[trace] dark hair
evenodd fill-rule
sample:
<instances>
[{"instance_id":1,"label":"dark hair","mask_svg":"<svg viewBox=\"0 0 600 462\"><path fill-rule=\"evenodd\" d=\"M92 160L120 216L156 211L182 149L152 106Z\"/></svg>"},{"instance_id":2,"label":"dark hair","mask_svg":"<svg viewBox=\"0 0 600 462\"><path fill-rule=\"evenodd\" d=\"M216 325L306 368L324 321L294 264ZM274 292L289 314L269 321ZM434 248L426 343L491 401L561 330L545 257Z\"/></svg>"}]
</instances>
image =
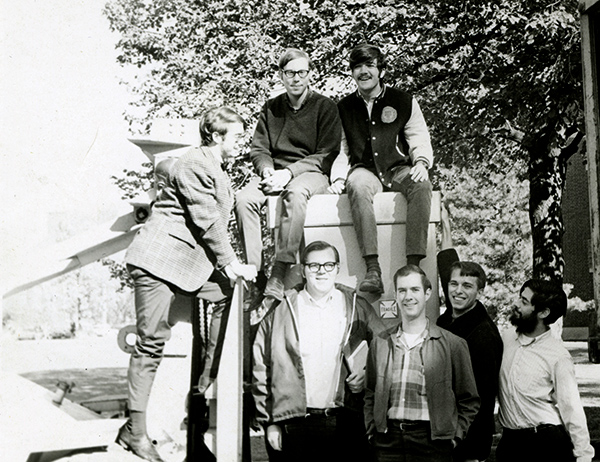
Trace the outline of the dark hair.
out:
<instances>
[{"instance_id":1,"label":"dark hair","mask_svg":"<svg viewBox=\"0 0 600 462\"><path fill-rule=\"evenodd\" d=\"M419 266L410 264L402 267L398 269L394 275L394 286L397 291L397 279L401 277L405 277L412 274L416 274L420 275L422 284L424 291L432 289L432 285L429 279L423 270Z\"/></svg>"},{"instance_id":2,"label":"dark hair","mask_svg":"<svg viewBox=\"0 0 600 462\"><path fill-rule=\"evenodd\" d=\"M380 71L384 70L387 64L386 59L380 48L374 45L366 43L362 43L358 45L351 51L349 59L350 69L352 70L359 65L373 61L377 61L377 66Z\"/></svg>"},{"instance_id":3,"label":"dark hair","mask_svg":"<svg viewBox=\"0 0 600 462\"><path fill-rule=\"evenodd\" d=\"M339 253L336 247L324 241L313 241L305 247L302 251L300 260L302 264L306 264L306 260L309 254L312 252L330 249L333 251L335 257L336 263L339 263L340 261Z\"/></svg>"},{"instance_id":4,"label":"dark hair","mask_svg":"<svg viewBox=\"0 0 600 462\"><path fill-rule=\"evenodd\" d=\"M531 303L534 308L534 312L539 312L549 308L550 314L544 320L544 325L549 325L553 323L560 317L566 315L567 305L567 297L564 291L560 285L552 281L537 279L530 279L524 283L519 292L521 296L523 292L528 287L533 293L531 299Z\"/></svg>"},{"instance_id":5,"label":"dark hair","mask_svg":"<svg viewBox=\"0 0 600 462\"><path fill-rule=\"evenodd\" d=\"M309 70L312 69L312 62L310 58L307 53L299 49L293 48L289 48L280 56L278 63L278 69L283 70L286 65L291 61L296 59L305 58L308 62Z\"/></svg>"},{"instance_id":6,"label":"dark hair","mask_svg":"<svg viewBox=\"0 0 600 462\"><path fill-rule=\"evenodd\" d=\"M471 262L457 261L452 264L450 268L450 276L456 269L460 270L460 276L475 277L477 280L478 289L482 289L485 288L486 282L486 276L485 272L481 266L475 262Z\"/></svg>"},{"instance_id":7,"label":"dark hair","mask_svg":"<svg viewBox=\"0 0 600 462\"><path fill-rule=\"evenodd\" d=\"M205 146L210 145L213 141L213 133L217 133L223 136L227 133L228 125L234 123L240 123L245 126L245 120L231 108L224 106L222 107L212 108L206 111L200 118L199 127L202 143Z\"/></svg>"}]
</instances>

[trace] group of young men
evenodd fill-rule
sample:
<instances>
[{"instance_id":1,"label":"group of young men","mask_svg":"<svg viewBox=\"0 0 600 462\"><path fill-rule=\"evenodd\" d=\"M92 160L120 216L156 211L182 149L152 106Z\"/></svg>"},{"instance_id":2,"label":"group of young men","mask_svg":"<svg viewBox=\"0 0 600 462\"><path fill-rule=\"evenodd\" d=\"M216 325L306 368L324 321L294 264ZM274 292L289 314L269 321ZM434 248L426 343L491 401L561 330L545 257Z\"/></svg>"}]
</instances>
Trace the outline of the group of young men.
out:
<instances>
[{"instance_id":1,"label":"group of young men","mask_svg":"<svg viewBox=\"0 0 600 462\"><path fill-rule=\"evenodd\" d=\"M503 433L496 460L510 462L524 460L591 461L593 454L570 357L563 345L549 334L548 326L567 311L563 289L541 281L528 281L521 290L520 299L511 319L517 330L503 339L479 299L485 285L485 273L476 263L460 262L455 254L438 260L448 309L437 320L426 317L426 303L431 295L431 282L418 265L426 253L432 190L428 172L434 160L428 130L417 102L410 94L383 84L387 61L378 47L363 43L350 52L350 70L358 89L337 104L309 87L312 63L304 51L289 48L279 59L279 75L286 91L264 104L253 138L250 155L257 175L234 196L221 163L238 155L245 121L228 107L209 110L199 122L203 145L184 155L172 166L151 215L128 250L126 261L134 283L138 336L128 374L130 418L118 433L117 442L144 460L162 461L146 430L146 408L153 381L172 323L168 310L176 293L188 293L213 303L210 331L198 391L203 394L217 374L223 328L231 298L231 282L239 278L252 281L263 295L264 316L260 321L253 345L252 392L256 408L256 421L263 426L270 461L464 461L485 460L489 455L495 430L494 407L498 395ZM336 282L341 262L337 248L321 240L301 247L308 198L318 193L348 194L358 241L366 269L358 288L364 292L383 294L373 197L381 191L399 191L407 198L406 264L393 276L398 319L385 321L357 291ZM272 193L281 196L282 210L274 264L267 279L262 256L261 209ZM239 262L228 238L227 226L233 205L248 264ZM285 291L284 280L299 251L303 284Z\"/></svg>"}]
</instances>

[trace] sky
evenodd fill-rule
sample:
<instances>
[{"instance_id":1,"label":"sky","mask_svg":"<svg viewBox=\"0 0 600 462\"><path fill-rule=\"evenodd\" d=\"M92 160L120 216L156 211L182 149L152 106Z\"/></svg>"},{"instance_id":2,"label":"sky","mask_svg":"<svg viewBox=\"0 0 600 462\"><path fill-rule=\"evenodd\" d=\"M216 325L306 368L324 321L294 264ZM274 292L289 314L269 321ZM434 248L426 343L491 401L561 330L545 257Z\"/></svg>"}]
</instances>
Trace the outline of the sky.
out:
<instances>
[{"instance_id":1,"label":"sky","mask_svg":"<svg viewBox=\"0 0 600 462\"><path fill-rule=\"evenodd\" d=\"M126 204L120 199L120 192L110 179L111 175L119 176L124 169L139 169L147 159L138 148L128 141L127 125L122 115L131 96L119 81L125 74L117 63L115 45L118 37L109 30L108 20L101 13L106 0L38 0L0 0L0 57L2 64L0 75L0 179L5 199L0 206L0 279L7 276L18 262L57 237L56 224L61 221L67 232L80 232L116 217Z\"/></svg>"}]
</instances>

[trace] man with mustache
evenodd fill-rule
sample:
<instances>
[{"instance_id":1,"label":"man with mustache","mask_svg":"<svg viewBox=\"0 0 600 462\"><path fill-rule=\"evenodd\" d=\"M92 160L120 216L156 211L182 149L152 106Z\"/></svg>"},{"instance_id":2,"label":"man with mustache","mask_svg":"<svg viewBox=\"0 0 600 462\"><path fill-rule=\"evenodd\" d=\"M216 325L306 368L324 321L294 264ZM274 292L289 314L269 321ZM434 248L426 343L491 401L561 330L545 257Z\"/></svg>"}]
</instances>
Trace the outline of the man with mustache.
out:
<instances>
[{"instance_id":1,"label":"man with mustache","mask_svg":"<svg viewBox=\"0 0 600 462\"><path fill-rule=\"evenodd\" d=\"M584 411L579 396L572 358L560 339L552 337L549 326L566 313L567 297L559 284L533 278L523 284L518 301L509 320L516 328L503 333L504 351L500 373L499 416L503 431L496 453L496 461L501 462L549 461L564 462L588 462L593 459L594 450L591 444Z\"/></svg>"},{"instance_id":2,"label":"man with mustache","mask_svg":"<svg viewBox=\"0 0 600 462\"><path fill-rule=\"evenodd\" d=\"M228 106L208 110L201 118L199 124L202 146L191 149L177 160L164 175L164 185L150 217L138 233L129 247L125 259L134 286L137 335L135 347L130 359L128 374L128 398L129 418L119 431L116 442L142 459L154 462L164 461L147 433L147 407L156 372L162 360L165 346L171 335L171 327L176 322L171 311L171 304L176 294L195 296L214 304L198 389L203 394L216 377L232 295L231 284L241 277L247 281L255 280L256 268L239 262L230 241L227 228L233 203L230 181L222 167L225 162L240 155L245 124L245 120Z\"/></svg>"},{"instance_id":3,"label":"man with mustache","mask_svg":"<svg viewBox=\"0 0 600 462\"><path fill-rule=\"evenodd\" d=\"M432 191L428 170L433 165L433 154L428 130L418 103L410 94L383 84L382 80L386 71L386 58L378 47L364 43L354 48L350 55L350 68L358 89L338 102L338 106L343 128L341 151L332 171L330 192L341 194L345 187L350 200L354 223L360 248L366 265L366 275L359 287L363 292L380 293L384 291L378 257L377 231L373 203L374 194L386 191L399 191L407 198L406 241L407 264L417 265L426 254Z\"/></svg>"}]
</instances>

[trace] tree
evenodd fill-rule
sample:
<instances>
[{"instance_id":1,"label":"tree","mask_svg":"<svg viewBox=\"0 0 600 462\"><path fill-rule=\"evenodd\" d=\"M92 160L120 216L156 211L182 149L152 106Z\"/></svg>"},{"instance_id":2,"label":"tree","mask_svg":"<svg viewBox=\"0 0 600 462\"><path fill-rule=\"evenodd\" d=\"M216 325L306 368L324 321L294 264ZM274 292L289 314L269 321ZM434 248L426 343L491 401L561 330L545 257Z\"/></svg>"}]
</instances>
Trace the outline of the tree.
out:
<instances>
[{"instance_id":1,"label":"tree","mask_svg":"<svg viewBox=\"0 0 600 462\"><path fill-rule=\"evenodd\" d=\"M506 162L502 172L490 173L481 166L441 168L439 178L446 205L451 215L453 244L462 260L479 262L487 274L487 285L484 295L484 302L491 316L502 322L506 321L514 302L514 298L523 282L531 277L532 265L531 259L532 243L527 211L529 182L523 179L523 171L527 170L526 162L519 161L510 165Z\"/></svg>"},{"instance_id":2,"label":"tree","mask_svg":"<svg viewBox=\"0 0 600 462\"><path fill-rule=\"evenodd\" d=\"M582 140L580 66L577 1L556 2L547 0L461 0L412 2L399 0L260 1L256 0L111 0L105 10L112 29L120 34L120 63L139 67L143 73L133 87L138 97L134 104L147 110L141 121L130 116L131 126L142 127L153 116L195 117L211 105L230 104L252 122L271 89L277 55L288 45L307 49L316 63L314 87L335 99L352 88L346 65L347 52L358 43L366 40L380 45L389 56L388 83L406 88L418 97L431 130L438 163L443 166L483 164L485 172L500 173L506 164L498 160L527 160L530 185L530 220L532 229L534 275L562 281L563 263L561 241L563 229L560 208L567 158L579 149ZM234 172L246 172L238 165Z\"/></svg>"}]
</instances>

